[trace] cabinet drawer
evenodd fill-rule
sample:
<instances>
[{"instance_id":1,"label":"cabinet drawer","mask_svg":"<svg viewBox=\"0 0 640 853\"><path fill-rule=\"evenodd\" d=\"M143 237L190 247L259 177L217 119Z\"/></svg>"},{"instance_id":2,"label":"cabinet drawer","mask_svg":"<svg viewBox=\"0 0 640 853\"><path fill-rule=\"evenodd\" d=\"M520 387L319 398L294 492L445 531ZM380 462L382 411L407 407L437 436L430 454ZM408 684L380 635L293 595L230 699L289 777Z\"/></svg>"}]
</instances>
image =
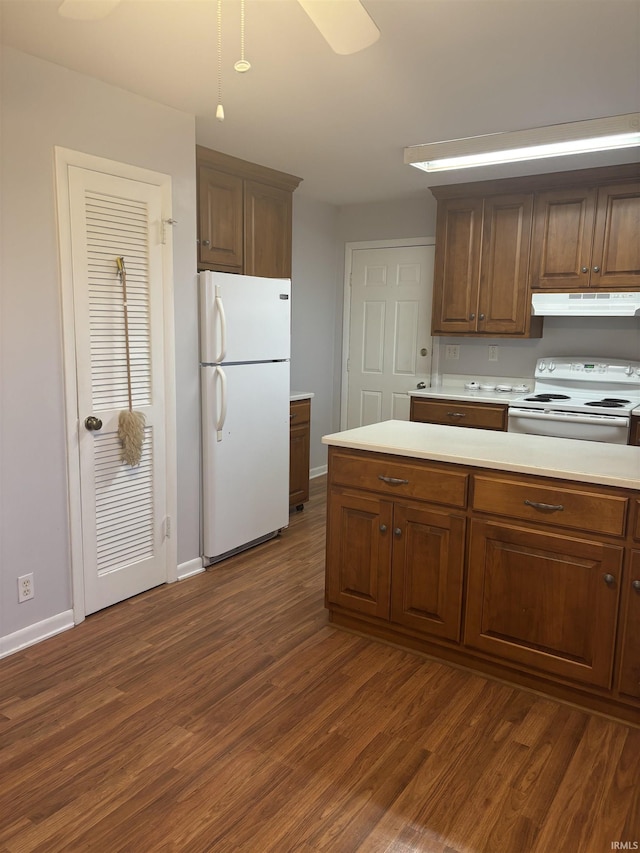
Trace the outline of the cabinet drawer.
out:
<instances>
[{"instance_id":1,"label":"cabinet drawer","mask_svg":"<svg viewBox=\"0 0 640 853\"><path fill-rule=\"evenodd\" d=\"M510 480L479 475L474 475L473 497L472 502L473 510L551 525L579 529L587 532L624 536L628 498L588 489L571 489L549 482L545 484L532 480Z\"/></svg>"},{"instance_id":2,"label":"cabinet drawer","mask_svg":"<svg viewBox=\"0 0 640 853\"><path fill-rule=\"evenodd\" d=\"M507 424L507 407L497 404L463 403L454 400L448 401L439 401L412 398L411 407L411 420L414 421L502 431L506 430Z\"/></svg>"},{"instance_id":3,"label":"cabinet drawer","mask_svg":"<svg viewBox=\"0 0 640 853\"><path fill-rule=\"evenodd\" d=\"M402 462L396 457L368 453L360 455L330 448L329 480L332 484L370 490L388 495L423 500L439 504L464 508L466 504L468 474L452 469L439 468L434 465L417 462Z\"/></svg>"},{"instance_id":4,"label":"cabinet drawer","mask_svg":"<svg viewBox=\"0 0 640 853\"><path fill-rule=\"evenodd\" d=\"M310 401L309 399L290 401L290 420L291 426L297 426L311 422L310 421Z\"/></svg>"}]
</instances>

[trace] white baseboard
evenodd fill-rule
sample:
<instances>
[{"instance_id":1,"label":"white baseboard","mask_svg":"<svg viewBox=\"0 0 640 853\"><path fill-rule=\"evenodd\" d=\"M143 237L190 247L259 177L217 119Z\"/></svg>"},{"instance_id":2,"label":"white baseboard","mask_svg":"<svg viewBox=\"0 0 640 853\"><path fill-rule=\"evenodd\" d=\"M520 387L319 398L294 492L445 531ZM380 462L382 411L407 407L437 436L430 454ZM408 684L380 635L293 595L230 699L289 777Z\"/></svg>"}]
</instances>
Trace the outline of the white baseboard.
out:
<instances>
[{"instance_id":1,"label":"white baseboard","mask_svg":"<svg viewBox=\"0 0 640 853\"><path fill-rule=\"evenodd\" d=\"M74 627L73 611L69 610L19 630L9 635L0 638L0 658L5 657L22 649L40 642L54 635Z\"/></svg>"},{"instance_id":2,"label":"white baseboard","mask_svg":"<svg viewBox=\"0 0 640 853\"><path fill-rule=\"evenodd\" d=\"M178 565L177 570L177 580L183 580L203 572L206 570L203 566L202 558L199 557Z\"/></svg>"},{"instance_id":3,"label":"white baseboard","mask_svg":"<svg viewBox=\"0 0 640 853\"><path fill-rule=\"evenodd\" d=\"M310 469L310 480L327 474L328 470L328 466L326 463L325 465L316 467Z\"/></svg>"}]
</instances>

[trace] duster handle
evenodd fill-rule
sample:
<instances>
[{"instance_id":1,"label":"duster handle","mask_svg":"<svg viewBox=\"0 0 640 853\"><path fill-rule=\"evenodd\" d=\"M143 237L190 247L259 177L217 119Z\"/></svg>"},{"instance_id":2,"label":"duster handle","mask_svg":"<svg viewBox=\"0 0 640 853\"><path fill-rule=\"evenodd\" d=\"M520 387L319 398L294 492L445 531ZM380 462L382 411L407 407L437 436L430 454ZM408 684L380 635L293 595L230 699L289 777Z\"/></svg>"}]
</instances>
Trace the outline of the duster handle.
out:
<instances>
[{"instance_id":1,"label":"duster handle","mask_svg":"<svg viewBox=\"0 0 640 853\"><path fill-rule=\"evenodd\" d=\"M130 353L128 314L126 280L126 271L123 257L117 257L116 262L118 270L118 274L122 282L125 331L125 339L126 361L127 375L128 397L129 411L133 411L132 400L131 360Z\"/></svg>"}]
</instances>

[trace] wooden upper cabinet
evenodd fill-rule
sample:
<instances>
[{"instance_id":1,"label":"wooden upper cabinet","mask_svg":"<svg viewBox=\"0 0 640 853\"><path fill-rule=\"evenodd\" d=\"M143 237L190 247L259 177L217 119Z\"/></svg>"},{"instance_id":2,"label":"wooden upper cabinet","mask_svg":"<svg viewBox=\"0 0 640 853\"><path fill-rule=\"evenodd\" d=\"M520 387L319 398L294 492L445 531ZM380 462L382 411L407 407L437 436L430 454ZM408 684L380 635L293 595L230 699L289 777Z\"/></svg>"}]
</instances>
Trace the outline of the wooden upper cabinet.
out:
<instances>
[{"instance_id":1,"label":"wooden upper cabinet","mask_svg":"<svg viewBox=\"0 0 640 853\"><path fill-rule=\"evenodd\" d=\"M531 328L530 292L528 286L528 270L533 204L533 193L447 199L438 205L432 331L435 335L484 334L494 336L540 336L540 322Z\"/></svg>"},{"instance_id":2,"label":"wooden upper cabinet","mask_svg":"<svg viewBox=\"0 0 640 853\"><path fill-rule=\"evenodd\" d=\"M300 182L299 178L226 155L197 145L196 151L198 202L198 266L200 270L209 269L268 277L291 277L292 194Z\"/></svg>"},{"instance_id":3,"label":"wooden upper cabinet","mask_svg":"<svg viewBox=\"0 0 640 853\"><path fill-rule=\"evenodd\" d=\"M535 289L568 290L583 290L594 288L602 290L633 289L640 287L640 181L610 185L552 190L536 194L532 256L531 286Z\"/></svg>"},{"instance_id":4,"label":"wooden upper cabinet","mask_svg":"<svg viewBox=\"0 0 640 853\"><path fill-rule=\"evenodd\" d=\"M290 191L252 181L246 181L244 188L244 201L245 217L244 221L245 251L244 273L248 275L257 275L269 277L291 277L292 227L292 196Z\"/></svg>"},{"instance_id":5,"label":"wooden upper cabinet","mask_svg":"<svg viewBox=\"0 0 640 853\"><path fill-rule=\"evenodd\" d=\"M243 182L242 178L204 166L198 166L198 208L199 262L230 271L240 271L243 265Z\"/></svg>"},{"instance_id":6,"label":"wooden upper cabinet","mask_svg":"<svg viewBox=\"0 0 640 853\"><path fill-rule=\"evenodd\" d=\"M434 275L432 330L433 334L457 334L475 331L478 293L483 202L481 198L451 199L438 205Z\"/></svg>"},{"instance_id":7,"label":"wooden upper cabinet","mask_svg":"<svg viewBox=\"0 0 640 853\"><path fill-rule=\"evenodd\" d=\"M593 285L603 289L626 288L640 288L640 180L632 183L601 187L598 193L598 199L593 246L591 280ZM600 269L596 273L596 265Z\"/></svg>"}]
</instances>

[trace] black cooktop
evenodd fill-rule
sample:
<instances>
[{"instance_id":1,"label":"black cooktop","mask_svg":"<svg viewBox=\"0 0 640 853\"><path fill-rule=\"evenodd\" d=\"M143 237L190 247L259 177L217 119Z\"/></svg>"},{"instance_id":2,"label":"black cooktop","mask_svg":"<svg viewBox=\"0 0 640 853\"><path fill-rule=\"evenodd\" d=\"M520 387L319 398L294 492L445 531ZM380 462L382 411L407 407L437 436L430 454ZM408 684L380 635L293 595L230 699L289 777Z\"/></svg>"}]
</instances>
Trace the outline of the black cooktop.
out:
<instances>
[{"instance_id":1,"label":"black cooktop","mask_svg":"<svg viewBox=\"0 0 640 853\"><path fill-rule=\"evenodd\" d=\"M547 402L551 402L555 400L568 400L570 399L569 395L546 393L542 393L534 396L525 398L526 401Z\"/></svg>"}]
</instances>

